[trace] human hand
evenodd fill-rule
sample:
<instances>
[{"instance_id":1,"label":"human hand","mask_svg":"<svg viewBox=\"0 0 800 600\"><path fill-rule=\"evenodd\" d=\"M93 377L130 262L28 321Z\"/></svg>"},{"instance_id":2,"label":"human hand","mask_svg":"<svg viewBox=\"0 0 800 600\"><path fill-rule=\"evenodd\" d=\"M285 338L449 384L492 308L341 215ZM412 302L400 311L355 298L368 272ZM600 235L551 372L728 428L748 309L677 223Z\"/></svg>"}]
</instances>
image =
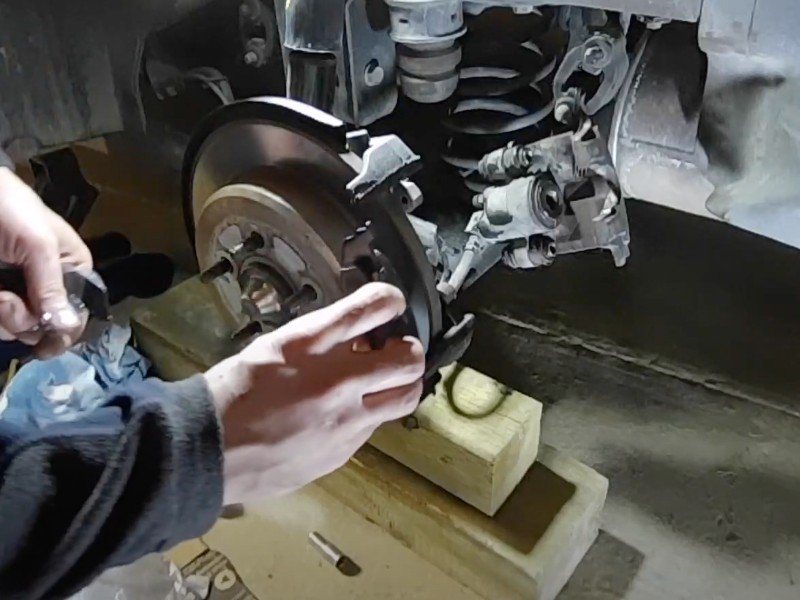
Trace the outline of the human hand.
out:
<instances>
[{"instance_id":1,"label":"human hand","mask_svg":"<svg viewBox=\"0 0 800 600\"><path fill-rule=\"evenodd\" d=\"M41 358L59 354L75 343L81 334L85 323L68 302L63 283L62 262L87 270L92 268L91 254L74 229L44 204L34 191L6 167L0 167L0 261L22 269L27 287L27 303L13 292L0 290L0 339L7 340L17 339L35 347L34 353ZM51 318L47 331L37 327L44 314L49 314Z\"/></svg>"},{"instance_id":2,"label":"human hand","mask_svg":"<svg viewBox=\"0 0 800 600\"><path fill-rule=\"evenodd\" d=\"M400 290L386 284L371 283L337 303L299 318L272 333L260 337L239 354L210 369L205 375L224 429L224 451L225 505L287 494L342 466L382 423L401 418L414 411L421 397L425 357L420 341L412 338L392 339L381 350L368 350L363 339L364 334L402 315L407 305Z\"/></svg>"}]
</instances>

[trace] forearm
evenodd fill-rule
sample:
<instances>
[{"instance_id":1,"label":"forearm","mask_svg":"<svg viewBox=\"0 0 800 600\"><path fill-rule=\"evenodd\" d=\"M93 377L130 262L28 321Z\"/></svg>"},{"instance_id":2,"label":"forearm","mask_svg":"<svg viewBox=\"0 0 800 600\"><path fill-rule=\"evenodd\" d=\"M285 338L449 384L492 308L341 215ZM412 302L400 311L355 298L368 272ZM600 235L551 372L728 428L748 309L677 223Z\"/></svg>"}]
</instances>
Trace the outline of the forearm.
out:
<instances>
[{"instance_id":1,"label":"forearm","mask_svg":"<svg viewBox=\"0 0 800 600\"><path fill-rule=\"evenodd\" d=\"M152 380L120 391L100 409L76 421L34 431L22 430L0 423L0 597L33 599L66 597L108 567L129 563L147 553L164 550L179 542L204 533L218 517L222 499L222 460L219 427L204 379L199 376L180 383L170 384Z\"/></svg>"}]
</instances>

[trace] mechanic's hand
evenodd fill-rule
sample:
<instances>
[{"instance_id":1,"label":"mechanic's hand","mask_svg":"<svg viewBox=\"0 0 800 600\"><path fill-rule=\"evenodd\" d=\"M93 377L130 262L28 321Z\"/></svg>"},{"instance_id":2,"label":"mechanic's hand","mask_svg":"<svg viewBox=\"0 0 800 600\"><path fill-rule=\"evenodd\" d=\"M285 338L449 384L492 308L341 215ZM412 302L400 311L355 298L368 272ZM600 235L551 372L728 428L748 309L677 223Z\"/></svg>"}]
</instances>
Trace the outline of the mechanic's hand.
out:
<instances>
[{"instance_id":1,"label":"mechanic's hand","mask_svg":"<svg viewBox=\"0 0 800 600\"><path fill-rule=\"evenodd\" d=\"M31 188L6 167L0 167L0 261L19 267L23 270L27 286L28 304L10 291L0 291L0 340L18 339L35 347L36 356L49 357L62 352L77 341L82 332L85 323L69 304L63 282L61 263L69 263L79 268L92 269L91 254L76 232L60 217L46 206ZM50 332L34 331L44 313L52 315Z\"/></svg>"},{"instance_id":2,"label":"mechanic's hand","mask_svg":"<svg viewBox=\"0 0 800 600\"><path fill-rule=\"evenodd\" d=\"M230 504L262 499L291 492L343 465L382 423L409 415L421 399L425 352L417 339L392 339L381 350L369 350L361 336L401 315L405 310L405 300L400 290L386 284L372 283L333 305L301 317L272 333L260 337L239 354L211 369L205 374L224 429L225 481L225 503Z\"/></svg>"}]
</instances>

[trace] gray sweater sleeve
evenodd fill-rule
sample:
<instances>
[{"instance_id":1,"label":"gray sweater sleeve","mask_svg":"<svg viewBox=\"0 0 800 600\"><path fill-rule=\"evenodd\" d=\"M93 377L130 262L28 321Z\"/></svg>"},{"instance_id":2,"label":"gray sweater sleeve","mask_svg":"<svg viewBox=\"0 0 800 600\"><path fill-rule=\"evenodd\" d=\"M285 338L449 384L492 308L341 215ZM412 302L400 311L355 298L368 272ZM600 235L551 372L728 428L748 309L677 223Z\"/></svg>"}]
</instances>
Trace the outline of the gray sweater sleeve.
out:
<instances>
[{"instance_id":1,"label":"gray sweater sleeve","mask_svg":"<svg viewBox=\"0 0 800 600\"><path fill-rule=\"evenodd\" d=\"M116 391L101 408L75 421L32 430L0 423L0 598L34 600L68 598L107 568L132 562L147 553L162 551L207 531L219 516L222 500L222 467L221 432L204 378L199 376L175 384L151 380Z\"/></svg>"}]
</instances>

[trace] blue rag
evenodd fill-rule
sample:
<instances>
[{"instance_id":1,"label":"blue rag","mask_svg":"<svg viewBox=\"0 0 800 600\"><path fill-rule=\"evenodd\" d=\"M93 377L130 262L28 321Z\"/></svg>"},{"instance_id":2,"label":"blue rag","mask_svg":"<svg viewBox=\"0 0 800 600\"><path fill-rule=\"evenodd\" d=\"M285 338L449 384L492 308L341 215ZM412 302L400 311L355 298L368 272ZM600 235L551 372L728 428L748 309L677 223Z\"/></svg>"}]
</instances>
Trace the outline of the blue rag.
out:
<instances>
[{"instance_id":1,"label":"blue rag","mask_svg":"<svg viewBox=\"0 0 800 600\"><path fill-rule=\"evenodd\" d=\"M34 425L40 427L56 422L72 421L100 405L106 399L106 390L121 384L143 381L150 368L150 362L129 345L131 330L128 325L115 325L108 328L98 341L80 344L61 356L46 360L33 360L20 369L0 398L0 419L26 426Z\"/></svg>"}]
</instances>

